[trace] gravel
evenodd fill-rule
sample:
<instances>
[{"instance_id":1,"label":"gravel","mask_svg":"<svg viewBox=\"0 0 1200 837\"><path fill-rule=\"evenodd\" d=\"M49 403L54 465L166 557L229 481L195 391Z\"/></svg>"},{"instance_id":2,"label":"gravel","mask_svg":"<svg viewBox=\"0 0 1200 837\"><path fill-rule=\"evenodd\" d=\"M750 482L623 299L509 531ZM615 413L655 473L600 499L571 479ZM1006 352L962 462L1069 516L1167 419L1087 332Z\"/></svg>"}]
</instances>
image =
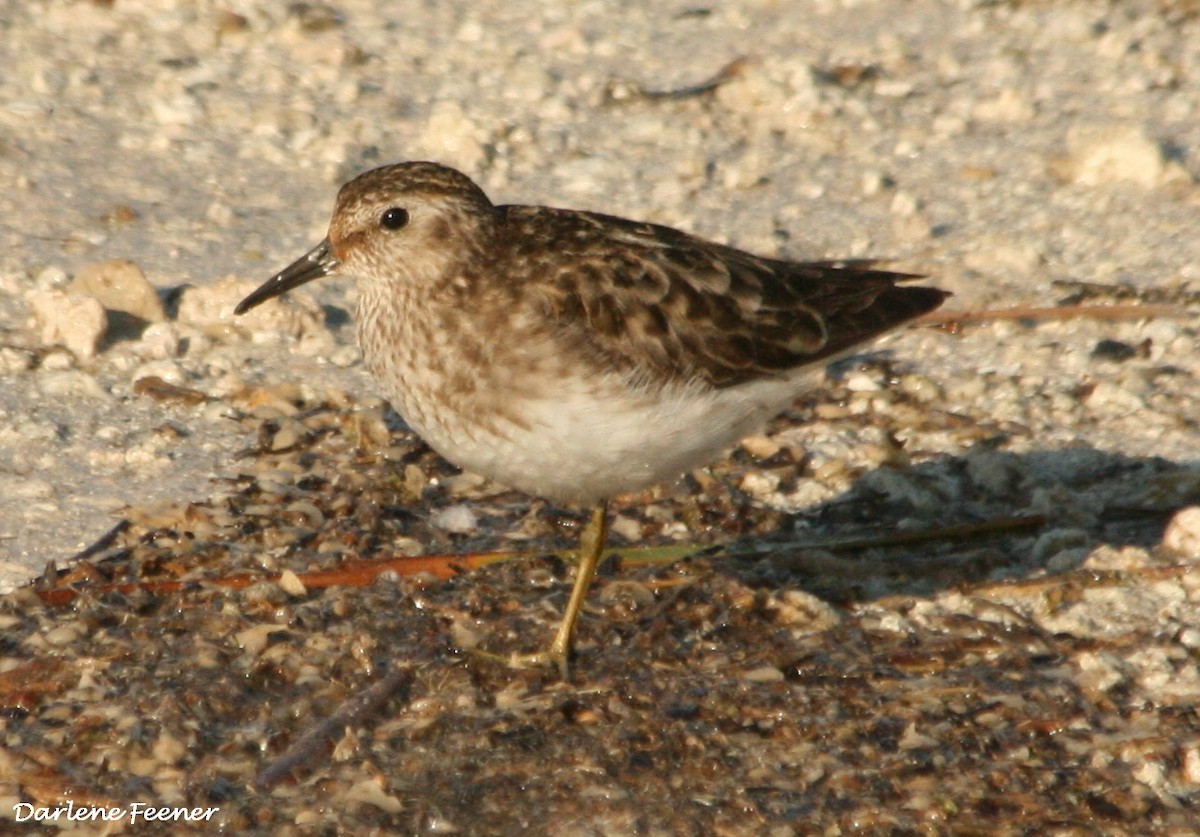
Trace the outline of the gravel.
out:
<instances>
[{"instance_id":1,"label":"gravel","mask_svg":"<svg viewBox=\"0 0 1200 837\"><path fill-rule=\"evenodd\" d=\"M324 823L479 833L530 825L546 833L801 833L851 827L967 830L996 822L1145 834L1193 822L1200 795L1200 748L1185 709L1199 698L1196 560L1200 555L1199 247L1197 241L1200 19L1192 2L815 2L799 4L214 3L208 2L22 2L0 13L0 388L0 573L6 749L0 796L56 804L37 770L78 778L95 799L222 803L226 827L245 832ZM567 544L578 517L459 474L423 449L373 395L348 324L353 289L326 282L234 321L231 307L249 289L321 238L337 184L371 165L425 157L464 169L497 201L556 204L661 222L768 255L801 258L886 257L955 293L948 309L1155 303L1151 316L965 321L956 332L913 328L834 368L822 389L712 468L618 505L613 530L626 548L723 543L726 555L610 575L597 586L573 686L456 657L446 649L532 650L562 604L559 563L329 592L304 587L305 572L359 558ZM290 741L295 718L323 717L390 663L401 637L419 646L408 685L314 765L263 814L246 786ZM66 610L36 599L26 581L86 580L71 558L116 528L84 561L104 580L188 580L290 570L270 592L99 595ZM83 733L63 739L64 718L99 717L149 749L119 758ZM1016 520L993 535L963 529L927 543L844 546L847 540ZM460 778L478 758L494 803L476 807ZM201 718L160 711L163 689L208 704ZM151 661L181 654L187 663L166 680ZM243 691L211 673L231 666L251 678Z\"/></svg>"}]
</instances>

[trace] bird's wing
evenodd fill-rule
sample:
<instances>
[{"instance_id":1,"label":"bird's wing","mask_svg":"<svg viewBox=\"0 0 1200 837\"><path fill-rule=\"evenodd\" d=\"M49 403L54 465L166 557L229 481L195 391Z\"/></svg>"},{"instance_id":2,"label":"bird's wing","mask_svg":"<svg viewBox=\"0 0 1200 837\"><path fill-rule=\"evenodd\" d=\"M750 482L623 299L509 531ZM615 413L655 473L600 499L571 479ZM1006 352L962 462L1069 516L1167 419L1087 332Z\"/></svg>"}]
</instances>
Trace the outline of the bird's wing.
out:
<instances>
[{"instance_id":1,"label":"bird's wing","mask_svg":"<svg viewBox=\"0 0 1200 837\"><path fill-rule=\"evenodd\" d=\"M501 207L507 256L519 262L519 274L538 277L527 288L570 344L639 379L701 382L717 389L787 372L838 354L938 306L948 294L935 288L897 285L913 275L873 269L869 263L789 262L767 259L703 240L674 229L597 214L535 207Z\"/></svg>"}]
</instances>

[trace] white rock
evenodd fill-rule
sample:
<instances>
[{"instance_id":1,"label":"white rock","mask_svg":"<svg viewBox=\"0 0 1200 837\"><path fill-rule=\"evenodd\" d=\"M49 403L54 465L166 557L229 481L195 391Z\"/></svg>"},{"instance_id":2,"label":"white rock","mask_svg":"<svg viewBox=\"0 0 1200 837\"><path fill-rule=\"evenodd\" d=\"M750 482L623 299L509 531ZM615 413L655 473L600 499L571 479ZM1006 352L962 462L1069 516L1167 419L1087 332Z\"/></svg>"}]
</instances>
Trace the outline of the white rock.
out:
<instances>
[{"instance_id":1,"label":"white rock","mask_svg":"<svg viewBox=\"0 0 1200 837\"><path fill-rule=\"evenodd\" d=\"M439 510L430 519L431 524L446 531L457 534L465 534L473 532L478 528L478 521L477 517L470 507L464 504L456 504Z\"/></svg>"},{"instance_id":2,"label":"white rock","mask_svg":"<svg viewBox=\"0 0 1200 837\"><path fill-rule=\"evenodd\" d=\"M882 79L875 84L874 91L876 95L889 98L903 98L907 97L913 93L915 89L915 85L910 81L899 79Z\"/></svg>"},{"instance_id":3,"label":"white rock","mask_svg":"<svg viewBox=\"0 0 1200 837\"><path fill-rule=\"evenodd\" d=\"M304 596L307 591L305 585L294 571L288 569L283 572L278 582L279 586L287 593L292 596L297 597Z\"/></svg>"},{"instance_id":4,"label":"white rock","mask_svg":"<svg viewBox=\"0 0 1200 837\"><path fill-rule=\"evenodd\" d=\"M35 321L41 343L45 346L62 345L80 359L90 359L95 357L108 328L108 319L103 305L93 297L54 290L33 290L27 293L26 297Z\"/></svg>"},{"instance_id":5,"label":"white rock","mask_svg":"<svg viewBox=\"0 0 1200 837\"><path fill-rule=\"evenodd\" d=\"M267 333L299 338L307 334L325 330L323 311L310 295L293 291L283 296L274 298L236 319L233 310L237 303L257 287L259 283L228 276L209 286L185 288L180 297L177 319L182 324L195 326L211 337L228 338L247 331L252 335Z\"/></svg>"},{"instance_id":6,"label":"white rock","mask_svg":"<svg viewBox=\"0 0 1200 837\"><path fill-rule=\"evenodd\" d=\"M871 169L863 172L860 182L862 194L866 197L872 197L881 193L891 186L890 178L881 170L875 169Z\"/></svg>"},{"instance_id":7,"label":"white rock","mask_svg":"<svg viewBox=\"0 0 1200 837\"><path fill-rule=\"evenodd\" d=\"M1080 686L1089 691L1106 692L1125 679L1122 662L1113 654L1104 651L1096 652L1087 651L1080 654L1075 658L1075 664L1079 668L1075 679Z\"/></svg>"},{"instance_id":8,"label":"white rock","mask_svg":"<svg viewBox=\"0 0 1200 837\"><path fill-rule=\"evenodd\" d=\"M1181 773L1184 779L1189 783L1193 785L1200 785L1200 742L1192 742L1185 747L1181 761Z\"/></svg>"},{"instance_id":9,"label":"white rock","mask_svg":"<svg viewBox=\"0 0 1200 837\"><path fill-rule=\"evenodd\" d=\"M180 93L174 96L159 98L152 98L149 103L151 112L156 120L164 126L188 126L194 124L203 117L203 109L195 97L187 93Z\"/></svg>"},{"instance_id":10,"label":"white rock","mask_svg":"<svg viewBox=\"0 0 1200 837\"><path fill-rule=\"evenodd\" d=\"M1107 414L1128 415L1146 410L1146 402L1135 393L1124 387L1105 380L1098 381L1086 398L1086 403L1090 409Z\"/></svg>"},{"instance_id":11,"label":"white rock","mask_svg":"<svg viewBox=\"0 0 1200 837\"><path fill-rule=\"evenodd\" d=\"M13 374L26 371L33 367L33 356L30 351L11 347L0 347L0 374Z\"/></svg>"},{"instance_id":12,"label":"white rock","mask_svg":"<svg viewBox=\"0 0 1200 837\"><path fill-rule=\"evenodd\" d=\"M897 191L894 195L890 205L890 209L893 214L901 218L910 218L916 215L920 208L920 203L918 198L914 195L905 191Z\"/></svg>"},{"instance_id":13,"label":"white rock","mask_svg":"<svg viewBox=\"0 0 1200 837\"><path fill-rule=\"evenodd\" d=\"M57 266L51 265L44 268L37 273L34 278L35 287L41 290L64 290L68 283L68 275L63 269Z\"/></svg>"},{"instance_id":14,"label":"white rock","mask_svg":"<svg viewBox=\"0 0 1200 837\"><path fill-rule=\"evenodd\" d=\"M67 289L71 292L92 297L101 303L107 311L120 311L150 323L163 322L166 318L166 313L156 291L136 263L124 259L115 259L89 265L80 270Z\"/></svg>"},{"instance_id":15,"label":"white rock","mask_svg":"<svg viewBox=\"0 0 1200 837\"><path fill-rule=\"evenodd\" d=\"M774 619L776 623L794 628L797 635L825 630L840 623L842 619L841 613L835 608L817 597L799 590L785 590L767 602L767 607L774 611Z\"/></svg>"},{"instance_id":16,"label":"white rock","mask_svg":"<svg viewBox=\"0 0 1200 837\"><path fill-rule=\"evenodd\" d=\"M630 542L635 543L642 539L641 523L634 518L626 515L615 514L610 523L610 532Z\"/></svg>"},{"instance_id":17,"label":"white rock","mask_svg":"<svg viewBox=\"0 0 1200 837\"><path fill-rule=\"evenodd\" d=\"M741 480L739 486L741 490L754 497L760 499L768 497L776 491L780 482L780 477L774 473L766 472L751 472L744 475Z\"/></svg>"},{"instance_id":18,"label":"white rock","mask_svg":"<svg viewBox=\"0 0 1200 837\"><path fill-rule=\"evenodd\" d=\"M148 362L138 366L130 376L130 381L135 382L141 379L155 377L174 385L181 386L187 384L187 376L181 367L176 363L167 359L161 359Z\"/></svg>"},{"instance_id":19,"label":"white rock","mask_svg":"<svg viewBox=\"0 0 1200 837\"><path fill-rule=\"evenodd\" d=\"M1128 545L1119 547L1107 544L1101 544L1090 551L1082 568L1090 571L1135 572L1153 565L1150 553L1142 547Z\"/></svg>"},{"instance_id":20,"label":"white rock","mask_svg":"<svg viewBox=\"0 0 1200 837\"><path fill-rule=\"evenodd\" d=\"M868 393L879 392L883 390L881 383L875 378L868 374L861 372L855 372L847 377L845 383L848 390L855 393L868 392Z\"/></svg>"},{"instance_id":21,"label":"white rock","mask_svg":"<svg viewBox=\"0 0 1200 837\"><path fill-rule=\"evenodd\" d=\"M740 679L744 682L753 684L758 683L769 683L782 682L785 678L784 672L779 668L772 666L764 666L751 670L745 671L740 675Z\"/></svg>"},{"instance_id":22,"label":"white rock","mask_svg":"<svg viewBox=\"0 0 1200 837\"><path fill-rule=\"evenodd\" d=\"M465 171L477 170L484 159L485 153L482 142L483 136L480 127L468 117L457 102L444 100L434 104L421 139L421 146L435 159L439 159Z\"/></svg>"},{"instance_id":23,"label":"white rock","mask_svg":"<svg viewBox=\"0 0 1200 837\"><path fill-rule=\"evenodd\" d=\"M944 401L944 393L940 384L925 375L915 374L908 374L901 377L898 384L901 391L919 401L926 403L939 403Z\"/></svg>"},{"instance_id":24,"label":"white rock","mask_svg":"<svg viewBox=\"0 0 1200 837\"><path fill-rule=\"evenodd\" d=\"M784 110L787 105L789 94L787 88L776 79L769 76L758 63L747 67L728 82L718 87L715 96L718 103L733 112L744 114L775 114Z\"/></svg>"},{"instance_id":25,"label":"white rock","mask_svg":"<svg viewBox=\"0 0 1200 837\"><path fill-rule=\"evenodd\" d=\"M143 332L140 339L134 348L135 354L147 360L162 360L174 358L180 354L181 338L178 330L174 324L167 322L155 322L148 326Z\"/></svg>"},{"instance_id":26,"label":"white rock","mask_svg":"<svg viewBox=\"0 0 1200 837\"><path fill-rule=\"evenodd\" d=\"M1186 172L1167 160L1161 143L1148 137L1139 127L1131 125L1078 125L1069 129L1067 137L1068 157L1064 172L1070 180L1081 185L1096 186L1124 181L1150 188L1170 181L1190 179Z\"/></svg>"},{"instance_id":27,"label":"white rock","mask_svg":"<svg viewBox=\"0 0 1200 837\"><path fill-rule=\"evenodd\" d=\"M352 366L361 359L360 351L356 345L342 345L334 349L328 356L329 361L334 367L345 368Z\"/></svg>"},{"instance_id":28,"label":"white rock","mask_svg":"<svg viewBox=\"0 0 1200 837\"><path fill-rule=\"evenodd\" d=\"M47 352L42 358L39 369L46 371L62 371L76 368L77 364L75 356L69 351L62 348L56 347Z\"/></svg>"},{"instance_id":29,"label":"white rock","mask_svg":"<svg viewBox=\"0 0 1200 837\"><path fill-rule=\"evenodd\" d=\"M1200 558L1200 506L1192 506L1179 511L1170 519L1163 536L1163 546L1172 551L1188 558Z\"/></svg>"}]
</instances>

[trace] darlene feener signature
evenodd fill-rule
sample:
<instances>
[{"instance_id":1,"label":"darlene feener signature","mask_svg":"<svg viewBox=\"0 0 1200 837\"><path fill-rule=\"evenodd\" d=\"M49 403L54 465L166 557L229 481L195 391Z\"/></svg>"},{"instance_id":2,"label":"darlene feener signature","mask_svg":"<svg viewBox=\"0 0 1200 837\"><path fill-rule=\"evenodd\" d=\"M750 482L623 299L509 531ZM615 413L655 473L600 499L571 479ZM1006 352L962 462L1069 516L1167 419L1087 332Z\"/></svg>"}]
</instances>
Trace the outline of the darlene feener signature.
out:
<instances>
[{"instance_id":1,"label":"darlene feener signature","mask_svg":"<svg viewBox=\"0 0 1200 837\"><path fill-rule=\"evenodd\" d=\"M77 805L71 800L56 806L38 806L28 803L16 803L13 807L16 822L74 821L119 821L129 817L129 823L183 821L188 822L207 821L219 811L219 807L181 807L159 806L141 802L132 802L125 806L107 806Z\"/></svg>"}]
</instances>

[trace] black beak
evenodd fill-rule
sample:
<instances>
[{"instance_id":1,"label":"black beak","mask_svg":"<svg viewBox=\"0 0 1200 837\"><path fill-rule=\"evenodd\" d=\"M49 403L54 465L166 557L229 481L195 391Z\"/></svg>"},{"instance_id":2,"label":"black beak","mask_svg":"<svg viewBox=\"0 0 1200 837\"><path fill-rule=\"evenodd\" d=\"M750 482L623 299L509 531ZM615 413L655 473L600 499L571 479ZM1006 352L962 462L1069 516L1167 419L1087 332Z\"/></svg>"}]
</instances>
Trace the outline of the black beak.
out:
<instances>
[{"instance_id":1,"label":"black beak","mask_svg":"<svg viewBox=\"0 0 1200 837\"><path fill-rule=\"evenodd\" d=\"M339 265L339 261L332 251L330 242L327 238L314 248L268 280L239 303L234 310L235 315L242 314L270 299L313 280L329 275Z\"/></svg>"}]
</instances>

